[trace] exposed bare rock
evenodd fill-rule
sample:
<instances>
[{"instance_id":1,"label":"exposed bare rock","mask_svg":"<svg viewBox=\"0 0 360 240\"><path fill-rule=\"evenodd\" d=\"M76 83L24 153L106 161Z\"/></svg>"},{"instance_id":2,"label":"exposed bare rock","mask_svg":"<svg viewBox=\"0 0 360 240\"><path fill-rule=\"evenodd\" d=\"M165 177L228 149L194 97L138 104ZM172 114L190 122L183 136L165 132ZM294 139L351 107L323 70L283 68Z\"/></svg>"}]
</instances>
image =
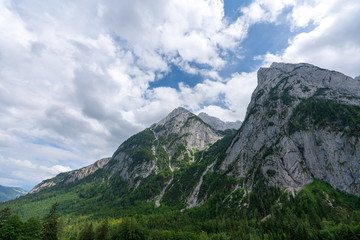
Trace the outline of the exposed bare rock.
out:
<instances>
[{"instance_id":1,"label":"exposed bare rock","mask_svg":"<svg viewBox=\"0 0 360 240\"><path fill-rule=\"evenodd\" d=\"M83 168L76 170L64 173L62 173L53 178L45 180L38 184L29 192L30 194L35 193L40 191L54 186L60 183L71 183L82 179L92 174L99 169L103 168L110 160L110 158L105 158L100 160L99 160L92 164Z\"/></svg>"},{"instance_id":2,"label":"exposed bare rock","mask_svg":"<svg viewBox=\"0 0 360 240\"><path fill-rule=\"evenodd\" d=\"M240 121L230 122L226 121L226 122L223 121L218 118L211 116L203 112L200 112L198 116L206 123L216 130L221 130L221 131L229 129L236 129L236 130L240 128L242 122Z\"/></svg>"},{"instance_id":3,"label":"exposed bare rock","mask_svg":"<svg viewBox=\"0 0 360 240\"><path fill-rule=\"evenodd\" d=\"M243 125L227 151L227 156L221 165L221 169L230 171L232 175L239 177L246 177L249 189L256 180L255 169L261 169L269 184L283 188L298 188L310 183L315 178L328 182L335 188L360 196L360 140L358 132L360 125L355 126L358 110L360 106L360 82L338 72L322 69L309 64L295 64L273 63L270 68L261 68L258 72L258 85L252 96Z\"/></svg>"},{"instance_id":4,"label":"exposed bare rock","mask_svg":"<svg viewBox=\"0 0 360 240\"><path fill-rule=\"evenodd\" d=\"M113 159L106 168L113 173L118 172L123 179L132 181L138 177L142 178L146 178L152 173L167 169L172 171L177 168L183 165L193 161L196 152L207 148L222 137L222 136L205 123L198 117L182 107L179 107L171 112L170 114L156 124L125 141L118 149L113 156ZM135 156L134 152L139 152L143 153Z\"/></svg>"}]
</instances>

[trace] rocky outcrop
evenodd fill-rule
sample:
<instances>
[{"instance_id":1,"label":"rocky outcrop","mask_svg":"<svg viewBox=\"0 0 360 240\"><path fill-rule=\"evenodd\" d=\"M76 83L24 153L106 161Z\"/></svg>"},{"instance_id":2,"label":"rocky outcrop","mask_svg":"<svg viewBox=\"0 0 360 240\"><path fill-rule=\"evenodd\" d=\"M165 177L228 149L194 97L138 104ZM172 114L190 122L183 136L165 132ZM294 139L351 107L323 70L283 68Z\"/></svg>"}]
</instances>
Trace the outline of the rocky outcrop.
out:
<instances>
[{"instance_id":1,"label":"rocky outcrop","mask_svg":"<svg viewBox=\"0 0 360 240\"><path fill-rule=\"evenodd\" d=\"M136 179L142 179L148 177L152 172L156 173L160 171L167 170L171 171L193 161L196 152L207 148L222 137L208 125L203 122L200 118L183 108L179 107L173 111L163 119L149 128L135 135L123 143L114 154L112 160L106 168L113 173L118 172L123 179L132 182Z\"/></svg>"},{"instance_id":2,"label":"rocky outcrop","mask_svg":"<svg viewBox=\"0 0 360 240\"><path fill-rule=\"evenodd\" d=\"M62 173L53 178L45 180L38 184L29 192L30 194L35 193L40 191L57 185L58 184L65 184L70 183L81 180L88 176L92 174L99 169L103 168L110 160L110 158L102 158L104 159L99 160L92 164L83 168L76 170L64 173Z\"/></svg>"},{"instance_id":3,"label":"rocky outcrop","mask_svg":"<svg viewBox=\"0 0 360 240\"><path fill-rule=\"evenodd\" d=\"M310 183L315 178L328 182L335 188L360 196L360 153L359 136L360 118L358 114L360 110L360 82L340 73L319 68L309 64L295 64L273 63L270 68L261 68L258 72L258 85L253 94L243 125L227 151L227 155L220 168L229 171L231 175L246 178L246 187L250 188L256 183L258 168L269 184L283 188L298 188Z\"/></svg>"},{"instance_id":4,"label":"rocky outcrop","mask_svg":"<svg viewBox=\"0 0 360 240\"><path fill-rule=\"evenodd\" d=\"M218 118L211 116L203 112L202 112L197 116L200 118L206 123L210 125L213 129L223 131L229 129L234 129L236 130L240 128L242 122L240 121L230 122L226 121L226 122L223 121Z\"/></svg>"}]
</instances>

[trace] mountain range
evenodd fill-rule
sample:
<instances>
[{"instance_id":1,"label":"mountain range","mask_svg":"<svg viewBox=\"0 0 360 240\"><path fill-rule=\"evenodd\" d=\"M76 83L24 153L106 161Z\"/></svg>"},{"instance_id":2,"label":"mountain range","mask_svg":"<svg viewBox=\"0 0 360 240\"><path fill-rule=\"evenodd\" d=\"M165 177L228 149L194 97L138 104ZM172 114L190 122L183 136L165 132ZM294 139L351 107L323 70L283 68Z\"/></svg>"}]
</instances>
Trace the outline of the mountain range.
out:
<instances>
[{"instance_id":1,"label":"mountain range","mask_svg":"<svg viewBox=\"0 0 360 240\"><path fill-rule=\"evenodd\" d=\"M0 185L0 202L2 202L17 198L18 197L22 196L28 193L23 189L16 187L8 187Z\"/></svg>"},{"instance_id":2,"label":"mountain range","mask_svg":"<svg viewBox=\"0 0 360 240\"><path fill-rule=\"evenodd\" d=\"M121 144L111 157L102 159L91 165L78 170L60 174L54 178L43 181L33 188L28 195L6 203L25 217L44 214L44 206L57 200L61 215L85 215L95 217L111 216L116 217L158 211L162 213L167 211L184 212L194 208L210 218L215 218L221 215L253 218L263 221L276 216L276 211L283 211L282 206L298 209L297 205L291 201L309 201L323 210L317 215L326 218L325 212L332 208L350 212L360 209L360 111L360 82L341 73L324 69L306 63L296 64L274 63L268 68L261 68L258 72L258 85L253 94L243 122L225 123L204 113L197 116L181 107L174 110L166 117L157 123L131 137Z\"/></svg>"}]
</instances>

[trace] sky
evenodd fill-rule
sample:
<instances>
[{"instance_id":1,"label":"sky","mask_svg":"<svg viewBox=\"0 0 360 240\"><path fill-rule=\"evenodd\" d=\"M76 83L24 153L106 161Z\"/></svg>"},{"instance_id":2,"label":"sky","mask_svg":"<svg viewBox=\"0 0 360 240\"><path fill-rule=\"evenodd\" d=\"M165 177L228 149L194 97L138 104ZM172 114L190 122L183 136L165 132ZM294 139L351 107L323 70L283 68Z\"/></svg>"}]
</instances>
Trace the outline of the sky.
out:
<instances>
[{"instance_id":1,"label":"sky","mask_svg":"<svg viewBox=\"0 0 360 240\"><path fill-rule=\"evenodd\" d=\"M257 85L256 72L261 67L267 67L273 62L307 62L323 68L339 71L351 77L360 76L360 0L151 0L102 0L54 0L50 1L34 0L0 0L0 185L21 187L29 191L36 184L61 172L77 169L90 164L101 158L110 156L124 140L163 118L176 107L182 106L196 114L204 112L226 121L243 120L253 91Z\"/></svg>"}]
</instances>

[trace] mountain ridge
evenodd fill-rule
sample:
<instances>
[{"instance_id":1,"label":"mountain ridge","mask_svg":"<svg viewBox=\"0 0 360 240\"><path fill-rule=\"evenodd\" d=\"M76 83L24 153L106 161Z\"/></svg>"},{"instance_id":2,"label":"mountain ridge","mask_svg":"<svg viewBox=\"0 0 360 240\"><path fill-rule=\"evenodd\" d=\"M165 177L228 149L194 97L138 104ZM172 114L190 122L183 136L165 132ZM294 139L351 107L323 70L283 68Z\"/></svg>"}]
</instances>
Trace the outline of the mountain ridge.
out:
<instances>
[{"instance_id":1,"label":"mountain ridge","mask_svg":"<svg viewBox=\"0 0 360 240\"><path fill-rule=\"evenodd\" d=\"M224 121L223 121L220 119L209 115L204 112L202 112L197 115L201 118L201 119L212 127L216 130L218 130L222 131L230 129L238 130L240 127L242 122L238 120L234 122Z\"/></svg>"},{"instance_id":2,"label":"mountain ridge","mask_svg":"<svg viewBox=\"0 0 360 240\"><path fill-rule=\"evenodd\" d=\"M153 172L158 172L164 170L173 172L184 160L188 163L192 161L195 151L203 150L207 148L213 143L220 139L222 136L194 114L182 107L178 107L157 123L124 141L114 153L112 157L99 160L94 163L80 169L60 174L53 178L45 180L35 186L29 193L32 194L52 187L58 184L65 184L74 182L90 176L98 170L102 169L110 174L119 174L125 180L136 186L135 179L148 177ZM162 155L160 161L158 155ZM134 164L138 159L140 162Z\"/></svg>"},{"instance_id":3,"label":"mountain ridge","mask_svg":"<svg viewBox=\"0 0 360 240\"><path fill-rule=\"evenodd\" d=\"M25 190L21 188L17 187L9 187L0 185L0 202L2 202L14 199L18 197L20 197L27 194L28 192Z\"/></svg>"}]
</instances>

